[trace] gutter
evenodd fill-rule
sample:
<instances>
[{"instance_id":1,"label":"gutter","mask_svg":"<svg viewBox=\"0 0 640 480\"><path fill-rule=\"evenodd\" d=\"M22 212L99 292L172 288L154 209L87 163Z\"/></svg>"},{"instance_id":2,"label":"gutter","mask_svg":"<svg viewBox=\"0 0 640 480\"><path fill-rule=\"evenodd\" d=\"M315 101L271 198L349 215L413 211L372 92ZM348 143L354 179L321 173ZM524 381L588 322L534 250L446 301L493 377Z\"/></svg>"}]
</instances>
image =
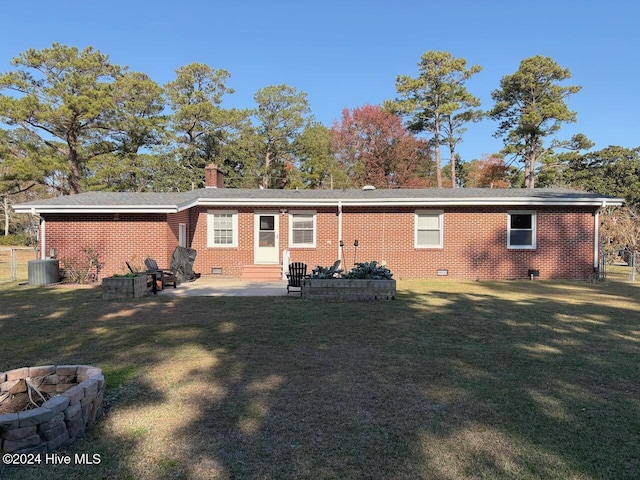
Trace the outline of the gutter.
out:
<instances>
[{"instance_id":1,"label":"gutter","mask_svg":"<svg viewBox=\"0 0 640 480\"><path fill-rule=\"evenodd\" d=\"M599 256L600 252L599 247L599 236L600 218L600 214L601 210L607 206L607 201L603 200L600 205L597 209L594 215L594 251L593 264L594 272L598 272L599 264Z\"/></svg>"},{"instance_id":2,"label":"gutter","mask_svg":"<svg viewBox=\"0 0 640 480\"><path fill-rule=\"evenodd\" d=\"M400 198L378 199L334 199L292 198L287 197L262 199L248 198L227 198L221 199L203 197L191 199L181 204L145 205L61 205L31 204L17 205L13 207L16 213L46 214L51 213L155 213L164 214L177 213L196 206L213 207L242 206L257 207L273 207L285 205L292 207L334 207L338 208L349 207L413 207L421 208L455 206L581 206L602 207L603 203L609 206L620 206L624 204L624 199L613 198L605 200L596 198L551 198L547 199L535 197L487 198L462 198L458 199L446 198Z\"/></svg>"}]
</instances>

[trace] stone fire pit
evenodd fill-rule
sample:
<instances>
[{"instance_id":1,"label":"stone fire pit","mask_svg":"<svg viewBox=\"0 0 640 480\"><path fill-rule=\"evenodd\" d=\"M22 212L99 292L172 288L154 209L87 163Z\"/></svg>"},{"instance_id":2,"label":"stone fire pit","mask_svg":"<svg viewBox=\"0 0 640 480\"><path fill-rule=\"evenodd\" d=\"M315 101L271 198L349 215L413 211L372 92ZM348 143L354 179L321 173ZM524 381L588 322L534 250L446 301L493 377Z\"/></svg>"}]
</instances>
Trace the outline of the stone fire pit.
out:
<instances>
[{"instance_id":1,"label":"stone fire pit","mask_svg":"<svg viewBox=\"0 0 640 480\"><path fill-rule=\"evenodd\" d=\"M15 412L0 414L0 452L15 453L47 453L74 441L83 435L88 427L92 426L101 415L105 381L100 368L83 365L46 365L48 366L25 367L0 373L0 409L4 403L24 399L30 389L33 400L40 399L40 406ZM46 401L42 400L40 393Z\"/></svg>"}]
</instances>

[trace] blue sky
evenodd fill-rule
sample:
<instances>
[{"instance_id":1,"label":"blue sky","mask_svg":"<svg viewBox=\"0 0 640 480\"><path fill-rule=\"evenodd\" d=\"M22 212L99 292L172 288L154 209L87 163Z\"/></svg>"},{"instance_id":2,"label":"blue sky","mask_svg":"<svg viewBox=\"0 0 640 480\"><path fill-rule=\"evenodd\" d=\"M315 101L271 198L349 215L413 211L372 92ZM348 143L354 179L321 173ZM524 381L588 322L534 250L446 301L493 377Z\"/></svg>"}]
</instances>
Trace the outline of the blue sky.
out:
<instances>
[{"instance_id":1,"label":"blue sky","mask_svg":"<svg viewBox=\"0 0 640 480\"><path fill-rule=\"evenodd\" d=\"M491 91L499 87L500 78L516 71L521 60L538 54L549 56L573 74L568 84L583 86L567 103L578 115L578 122L561 128L557 138L565 139L578 132L586 134L600 149L610 145L640 147L640 80L640 4L634 1L546 0L527 2L516 0L385 1L333 1L311 2L282 0L188 1L150 0L108 1L34 0L23 2L4 0L0 5L0 72L11 70L10 60L28 48L45 49L55 42L81 48L91 46L110 56L112 62L146 73L161 84L173 79L176 68L197 61L231 73L228 85L237 92L224 100L227 107L252 107L255 91L266 86L284 83L307 93L314 117L329 127L341 114L342 109L380 103L395 96L395 80L398 74L416 75L421 54L430 50L444 50L484 69L467 83L469 91L481 99L484 110L492 107ZM497 124L489 120L470 125L458 150L465 161L498 151L503 142L493 137Z\"/></svg>"}]
</instances>

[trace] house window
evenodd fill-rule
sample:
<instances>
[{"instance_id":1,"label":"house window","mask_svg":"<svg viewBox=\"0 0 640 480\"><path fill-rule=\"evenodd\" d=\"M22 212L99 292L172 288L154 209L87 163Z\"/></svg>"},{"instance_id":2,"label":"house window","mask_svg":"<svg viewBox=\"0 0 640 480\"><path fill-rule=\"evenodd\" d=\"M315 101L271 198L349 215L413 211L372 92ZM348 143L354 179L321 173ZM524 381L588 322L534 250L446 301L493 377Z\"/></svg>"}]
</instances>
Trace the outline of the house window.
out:
<instances>
[{"instance_id":1,"label":"house window","mask_svg":"<svg viewBox=\"0 0 640 480\"><path fill-rule=\"evenodd\" d=\"M208 224L207 247L238 247L238 219L237 211L208 211Z\"/></svg>"},{"instance_id":2,"label":"house window","mask_svg":"<svg viewBox=\"0 0 640 480\"><path fill-rule=\"evenodd\" d=\"M439 210L425 210L423 211L416 211L415 216L415 248L443 248L443 211Z\"/></svg>"},{"instance_id":3,"label":"house window","mask_svg":"<svg viewBox=\"0 0 640 480\"><path fill-rule=\"evenodd\" d=\"M532 211L510 211L508 214L508 248L513 249L536 249L536 212Z\"/></svg>"},{"instance_id":4,"label":"house window","mask_svg":"<svg viewBox=\"0 0 640 480\"><path fill-rule=\"evenodd\" d=\"M289 247L301 247L314 248L316 245L316 212L298 212L290 214L289 229Z\"/></svg>"}]
</instances>

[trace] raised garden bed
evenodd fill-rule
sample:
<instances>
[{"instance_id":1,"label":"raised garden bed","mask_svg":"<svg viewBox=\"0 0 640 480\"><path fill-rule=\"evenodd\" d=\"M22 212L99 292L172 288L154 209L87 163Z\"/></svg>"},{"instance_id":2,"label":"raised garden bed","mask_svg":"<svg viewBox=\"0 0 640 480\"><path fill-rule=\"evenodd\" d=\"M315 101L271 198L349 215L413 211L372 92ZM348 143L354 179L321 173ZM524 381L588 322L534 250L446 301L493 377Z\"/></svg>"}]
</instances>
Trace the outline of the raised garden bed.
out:
<instances>
[{"instance_id":1,"label":"raised garden bed","mask_svg":"<svg viewBox=\"0 0 640 480\"><path fill-rule=\"evenodd\" d=\"M301 296L306 299L312 300L329 301L361 301L384 300L395 300L396 296L396 281L393 279L340 279L336 278L330 279L322 279L304 278L301 284Z\"/></svg>"},{"instance_id":2,"label":"raised garden bed","mask_svg":"<svg viewBox=\"0 0 640 480\"><path fill-rule=\"evenodd\" d=\"M0 414L0 452L9 453L47 453L67 444L84 435L86 429L95 423L102 413L103 394L105 382L100 368L83 365L46 365L48 366L25 367L0 373L0 411L19 410Z\"/></svg>"},{"instance_id":3,"label":"raised garden bed","mask_svg":"<svg viewBox=\"0 0 640 480\"><path fill-rule=\"evenodd\" d=\"M301 296L309 300L330 301L357 301L396 300L396 281L391 278L392 274L386 266L379 264L375 261L355 264L351 271L345 273L340 267L340 260L329 267L318 266L312 270L312 274L307 278L301 280Z\"/></svg>"},{"instance_id":4,"label":"raised garden bed","mask_svg":"<svg viewBox=\"0 0 640 480\"><path fill-rule=\"evenodd\" d=\"M146 295L147 291L147 274L142 275L128 276L121 276L107 277L102 279L102 295L103 299L136 298Z\"/></svg>"}]
</instances>

